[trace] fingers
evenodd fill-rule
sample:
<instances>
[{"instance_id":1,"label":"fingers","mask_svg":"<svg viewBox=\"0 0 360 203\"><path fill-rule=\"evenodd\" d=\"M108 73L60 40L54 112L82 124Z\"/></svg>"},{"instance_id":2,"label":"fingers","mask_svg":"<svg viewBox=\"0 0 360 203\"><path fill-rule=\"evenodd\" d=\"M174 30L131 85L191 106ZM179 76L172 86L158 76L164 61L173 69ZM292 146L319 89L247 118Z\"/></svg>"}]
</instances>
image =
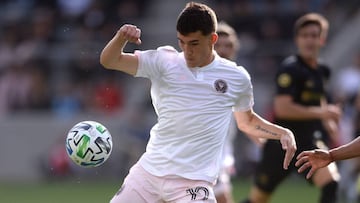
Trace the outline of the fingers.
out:
<instances>
[{"instance_id":1,"label":"fingers","mask_svg":"<svg viewBox=\"0 0 360 203\"><path fill-rule=\"evenodd\" d=\"M304 159L299 160L296 164L297 167L299 167L298 172L301 173L305 171L305 170L311 166L311 164Z\"/></svg>"},{"instance_id":2,"label":"fingers","mask_svg":"<svg viewBox=\"0 0 360 203\"><path fill-rule=\"evenodd\" d=\"M309 162L305 162L305 163L301 165L302 166L298 169L298 173L301 173L305 171L309 168L310 168L310 171L307 173L306 178L309 179L310 179L312 175L313 175L316 170L312 167L311 168L311 164Z\"/></svg>"},{"instance_id":3,"label":"fingers","mask_svg":"<svg viewBox=\"0 0 360 203\"><path fill-rule=\"evenodd\" d=\"M306 176L307 179L310 179L315 172L315 171L312 167L311 169Z\"/></svg>"},{"instance_id":4,"label":"fingers","mask_svg":"<svg viewBox=\"0 0 360 203\"><path fill-rule=\"evenodd\" d=\"M286 170L287 170L292 158L292 157L289 151L286 151L286 152L283 164L283 168Z\"/></svg>"},{"instance_id":5,"label":"fingers","mask_svg":"<svg viewBox=\"0 0 360 203\"><path fill-rule=\"evenodd\" d=\"M141 44L141 40L140 38L141 34L141 30L134 25L125 24L127 25L123 25L119 30L119 33L121 37L132 43L139 44L137 45Z\"/></svg>"},{"instance_id":6,"label":"fingers","mask_svg":"<svg viewBox=\"0 0 360 203\"><path fill-rule=\"evenodd\" d=\"M295 164L296 167L299 167L300 166L307 161L307 157L301 157L300 159L298 155L297 159L298 159L296 163Z\"/></svg>"},{"instance_id":7,"label":"fingers","mask_svg":"<svg viewBox=\"0 0 360 203\"><path fill-rule=\"evenodd\" d=\"M311 152L301 152L297 157L298 160L297 161L295 164L296 167L299 167L298 172L299 173L301 173L305 171L309 168L310 168L310 171L307 173L306 178L309 179L311 178L314 173L315 173L316 169L312 167L311 162L310 164L308 154Z\"/></svg>"},{"instance_id":8,"label":"fingers","mask_svg":"<svg viewBox=\"0 0 360 203\"><path fill-rule=\"evenodd\" d=\"M304 151L300 153L296 158L298 160L299 160L303 157L307 156L311 153L313 152Z\"/></svg>"},{"instance_id":9,"label":"fingers","mask_svg":"<svg viewBox=\"0 0 360 203\"><path fill-rule=\"evenodd\" d=\"M280 139L281 145L282 143L282 148L286 151L283 164L283 168L286 170L287 170L289 165L290 165L291 161L293 158L295 154L297 148L296 147L296 143L294 137L292 133L289 134Z\"/></svg>"},{"instance_id":10,"label":"fingers","mask_svg":"<svg viewBox=\"0 0 360 203\"><path fill-rule=\"evenodd\" d=\"M290 165L291 161L293 158L295 153L295 149L291 148L286 150L284 161L283 163L283 167L286 171L287 170L289 165Z\"/></svg>"},{"instance_id":11,"label":"fingers","mask_svg":"<svg viewBox=\"0 0 360 203\"><path fill-rule=\"evenodd\" d=\"M286 150L285 156L283 164L283 168L286 170L287 170L289 165L290 165L291 161L293 158L295 154L296 150L296 146L293 145L292 142L287 142L283 144L283 149Z\"/></svg>"}]
</instances>

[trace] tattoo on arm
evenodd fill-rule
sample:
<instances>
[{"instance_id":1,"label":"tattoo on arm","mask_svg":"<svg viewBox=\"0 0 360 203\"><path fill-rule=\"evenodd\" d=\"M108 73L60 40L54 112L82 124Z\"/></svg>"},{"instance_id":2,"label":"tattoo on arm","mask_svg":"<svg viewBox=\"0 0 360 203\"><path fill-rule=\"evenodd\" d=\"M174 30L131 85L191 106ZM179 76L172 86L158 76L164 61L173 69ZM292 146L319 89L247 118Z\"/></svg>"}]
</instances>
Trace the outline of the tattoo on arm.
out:
<instances>
[{"instance_id":1,"label":"tattoo on arm","mask_svg":"<svg viewBox=\"0 0 360 203\"><path fill-rule=\"evenodd\" d=\"M256 129L261 131L267 134L269 134L275 136L280 136L280 134L273 132L258 125L254 127L256 128Z\"/></svg>"}]
</instances>

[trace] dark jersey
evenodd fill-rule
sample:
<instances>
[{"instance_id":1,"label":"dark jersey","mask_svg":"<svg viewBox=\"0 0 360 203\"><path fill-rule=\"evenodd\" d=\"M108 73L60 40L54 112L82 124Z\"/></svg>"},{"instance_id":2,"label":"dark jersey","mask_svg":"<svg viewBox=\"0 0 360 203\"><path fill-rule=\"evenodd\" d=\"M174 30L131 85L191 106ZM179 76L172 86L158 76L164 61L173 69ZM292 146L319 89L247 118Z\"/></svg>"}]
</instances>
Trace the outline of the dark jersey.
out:
<instances>
[{"instance_id":1,"label":"dark jersey","mask_svg":"<svg viewBox=\"0 0 360 203\"><path fill-rule=\"evenodd\" d=\"M322 98L326 97L325 82L329 79L330 73L330 69L326 66L320 63L317 68L311 68L300 57L295 55L296 56L291 56L285 59L276 75L276 95L291 95L295 103L304 106L320 106L321 97ZM312 143L314 138L326 139L325 131L321 122L319 119L307 120L286 120L277 118L275 114L275 123L287 128L291 129L294 133L298 146L305 145L309 145L311 141Z\"/></svg>"},{"instance_id":2,"label":"dark jersey","mask_svg":"<svg viewBox=\"0 0 360 203\"><path fill-rule=\"evenodd\" d=\"M277 73L276 78L276 95L291 95L295 103L306 106L319 106L321 98L326 96L325 91L324 82L329 78L330 72L329 68L321 64L315 69L310 67L298 56L292 56L285 59ZM265 191L271 193L292 171L296 171L295 163L296 159L294 158L289 166L288 170L282 170L283 159L285 152L281 147L279 140L267 140L263 148L262 157L257 167L255 175L255 185ZM325 135L325 131L320 120L316 119L310 120L287 120L276 118L275 114L275 123L276 123L293 131L297 144L298 149L295 155L295 157L301 152L305 150L312 150L312 149L324 146L322 140ZM305 176L305 173L300 174Z\"/></svg>"}]
</instances>

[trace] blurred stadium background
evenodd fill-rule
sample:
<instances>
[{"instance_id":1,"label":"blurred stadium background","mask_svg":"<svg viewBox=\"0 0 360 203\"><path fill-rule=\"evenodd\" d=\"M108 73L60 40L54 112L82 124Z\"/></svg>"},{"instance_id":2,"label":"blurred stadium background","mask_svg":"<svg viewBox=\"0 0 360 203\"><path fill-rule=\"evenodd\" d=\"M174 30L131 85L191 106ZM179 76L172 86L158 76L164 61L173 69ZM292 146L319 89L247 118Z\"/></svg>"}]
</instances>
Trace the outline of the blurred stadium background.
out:
<instances>
[{"instance_id":1,"label":"blurred stadium background","mask_svg":"<svg viewBox=\"0 0 360 203\"><path fill-rule=\"evenodd\" d=\"M40 184L45 184L41 190L59 182L65 187L71 188L82 183L81 188L86 188L90 180L98 183L88 190L89 194L96 194L97 188L112 188L105 193L112 196L130 167L144 150L148 136L148 131L155 122L155 117L149 96L149 83L145 80L132 78L121 73L102 69L99 63L99 54L104 46L122 24L127 23L138 25L142 30L142 46L128 45L126 50L155 48L161 45L169 44L177 47L175 24L177 16L187 1L150 0L1 0L0 6L0 86L0 202L31 202L29 198L25 200L12 201L5 198L21 193ZM321 56L332 68L336 76L339 71L346 67L354 65L354 58L360 55L360 2L355 0L209 0L204 2L211 6L218 14L218 19L226 21L236 29L241 42L241 48L236 61L246 67L252 76L256 103L255 110L265 117L271 119L272 80L276 69L282 59L289 54L294 52L292 26L296 18L307 12L319 12L330 20L330 29L328 43ZM95 120L104 124L110 131L114 140L114 149L112 155L104 165L98 168L84 170L69 162L64 150L64 139L68 131L73 125L82 120ZM239 191L241 179L245 181L242 190L246 191L259 150L244 137L239 137L235 143L237 175L234 179ZM305 183L288 183L297 191L296 187L303 188L297 195L306 196L315 190ZM331 91L337 91L338 81L334 79L329 87ZM237 200L242 193L235 191ZM278 203L287 202L278 199ZM343 141L351 139L346 136ZM108 181L110 185L103 186Z\"/></svg>"}]
</instances>

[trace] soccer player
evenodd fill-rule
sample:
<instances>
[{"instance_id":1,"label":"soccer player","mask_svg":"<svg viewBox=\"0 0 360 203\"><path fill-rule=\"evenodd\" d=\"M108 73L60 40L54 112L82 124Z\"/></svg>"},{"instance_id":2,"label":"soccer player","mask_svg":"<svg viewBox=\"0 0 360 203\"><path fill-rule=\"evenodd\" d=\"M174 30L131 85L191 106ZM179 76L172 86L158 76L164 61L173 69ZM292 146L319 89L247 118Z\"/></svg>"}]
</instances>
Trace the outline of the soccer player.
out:
<instances>
[{"instance_id":1,"label":"soccer player","mask_svg":"<svg viewBox=\"0 0 360 203\"><path fill-rule=\"evenodd\" d=\"M216 43L215 44L215 50L219 56L220 56L227 59L235 61L236 59L236 55L240 47L240 42L237 36L237 34L233 27L232 27L224 21L220 21L218 24L217 31L218 39Z\"/></svg>"},{"instance_id":2,"label":"soccer player","mask_svg":"<svg viewBox=\"0 0 360 203\"><path fill-rule=\"evenodd\" d=\"M348 143L332 149L330 150L323 150L319 149L304 151L300 153L297 157L297 161L295 165L299 167L298 172L301 173L305 171L309 168L311 169L307 173L306 178L311 178L314 173L319 169L327 166L331 163L335 161L343 160L358 157L360 156L360 137L357 137L352 141Z\"/></svg>"},{"instance_id":3,"label":"soccer player","mask_svg":"<svg viewBox=\"0 0 360 203\"><path fill-rule=\"evenodd\" d=\"M100 57L100 63L106 68L121 71L137 77L144 77L151 80L151 96L153 105L158 117L157 122L150 131L150 137L145 151L136 164L131 168L120 189L111 200L112 203L134 202L138 203L171 202L216 202L213 190L213 185L218 176L222 161L222 151L233 111L238 127L247 134L257 137L280 140L281 146L286 152L284 157L283 168L287 168L296 150L296 144L292 131L271 123L258 116L253 110L253 95L250 77L244 68L217 55L213 47L219 37L216 33L217 21L214 11L204 4L189 2L178 16L176 28L178 40L182 53L170 46L163 46L153 50L137 51L133 53L125 53L124 48L127 42L141 44L141 30L134 25L123 24L104 48Z\"/></svg>"},{"instance_id":4,"label":"soccer player","mask_svg":"<svg viewBox=\"0 0 360 203\"><path fill-rule=\"evenodd\" d=\"M328 79L330 69L318 60L319 53L321 48L325 42L328 29L328 21L321 15L314 13L309 13L299 18L294 25L294 38L298 53L285 59L276 76L276 93L274 100L275 123L285 126L293 131L296 139L299 151L308 150L326 146L323 140L328 134L335 136L337 132L337 123L342 112L338 106L327 103L325 88L323 83ZM246 203L265 203L269 202L272 194L276 188L291 172L296 171L295 160L291 163L288 171L281 168L281 157L284 153L278 150L278 143L268 140L264 145L262 158L258 164L255 176L255 182L251 189ZM328 166L318 170L311 179L312 183L321 189L320 203L331 203L336 201L336 194L339 178L336 165L333 163Z\"/></svg>"}]
</instances>

